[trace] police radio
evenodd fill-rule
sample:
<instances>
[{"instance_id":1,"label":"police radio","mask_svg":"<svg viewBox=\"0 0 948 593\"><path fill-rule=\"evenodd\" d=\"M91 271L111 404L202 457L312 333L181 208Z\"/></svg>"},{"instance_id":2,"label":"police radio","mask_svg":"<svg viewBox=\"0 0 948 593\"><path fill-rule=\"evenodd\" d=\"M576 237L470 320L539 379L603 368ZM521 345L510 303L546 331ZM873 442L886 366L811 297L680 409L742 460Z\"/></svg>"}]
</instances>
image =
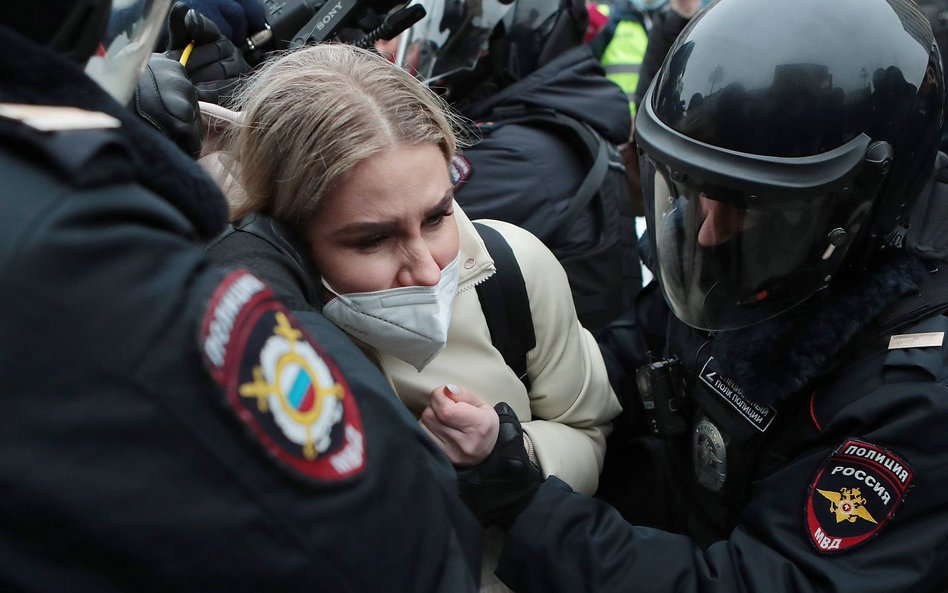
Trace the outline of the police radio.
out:
<instances>
[{"instance_id":1,"label":"police radio","mask_svg":"<svg viewBox=\"0 0 948 593\"><path fill-rule=\"evenodd\" d=\"M638 368L636 372L636 383L648 426L655 436L668 437L684 433L687 427L684 413L685 393L680 360L676 358L664 359Z\"/></svg>"},{"instance_id":2,"label":"police radio","mask_svg":"<svg viewBox=\"0 0 948 593\"><path fill-rule=\"evenodd\" d=\"M351 43L366 48L377 39L390 40L422 18L426 11L419 5L403 6L383 21L381 17L398 6L406 4L406 0L263 0L268 28L251 36L247 41L248 60L256 64L266 51L293 49L304 45L336 40ZM343 29L348 34L342 35Z\"/></svg>"}]
</instances>

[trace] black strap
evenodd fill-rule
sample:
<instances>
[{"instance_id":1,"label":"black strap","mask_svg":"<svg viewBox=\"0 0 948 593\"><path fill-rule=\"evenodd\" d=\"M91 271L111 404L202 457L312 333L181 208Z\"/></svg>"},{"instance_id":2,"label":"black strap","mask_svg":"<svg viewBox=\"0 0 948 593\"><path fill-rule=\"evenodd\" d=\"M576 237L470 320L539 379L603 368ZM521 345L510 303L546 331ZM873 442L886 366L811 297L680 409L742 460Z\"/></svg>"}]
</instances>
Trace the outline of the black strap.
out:
<instances>
[{"instance_id":1,"label":"black strap","mask_svg":"<svg viewBox=\"0 0 948 593\"><path fill-rule=\"evenodd\" d=\"M590 168L586 176L574 195L567 209L559 219L558 223L544 239L547 244L562 244L567 239L564 235L597 193L605 180L609 165L608 151L605 140L587 125L571 117L550 109L528 109L522 106L498 108L490 114L489 121L482 124L479 128L486 133L510 123L542 125L565 131L578 140L585 151Z\"/></svg>"},{"instance_id":2,"label":"black strap","mask_svg":"<svg viewBox=\"0 0 948 593\"><path fill-rule=\"evenodd\" d=\"M489 330L493 346L501 353L506 363L524 384L529 392L531 384L527 372L526 353L535 347L536 341L529 299L521 269L508 243L498 231L484 224L476 222L474 224L495 264L496 270L495 275L475 286Z\"/></svg>"}]
</instances>

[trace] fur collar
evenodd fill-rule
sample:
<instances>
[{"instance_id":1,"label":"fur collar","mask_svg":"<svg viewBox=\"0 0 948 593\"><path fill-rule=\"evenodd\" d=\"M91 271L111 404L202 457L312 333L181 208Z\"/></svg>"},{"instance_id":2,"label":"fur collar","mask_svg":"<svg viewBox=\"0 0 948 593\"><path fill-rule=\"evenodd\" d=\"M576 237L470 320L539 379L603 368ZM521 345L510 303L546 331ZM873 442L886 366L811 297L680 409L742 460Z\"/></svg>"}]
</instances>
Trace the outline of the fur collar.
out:
<instances>
[{"instance_id":1,"label":"fur collar","mask_svg":"<svg viewBox=\"0 0 948 593\"><path fill-rule=\"evenodd\" d=\"M7 49L0 57L0 102L46 105L65 105L106 113L120 120L137 181L166 200L190 219L204 240L214 237L225 227L227 212L226 203L219 189L195 162L173 143L136 116L133 112L117 103L81 70L77 65L7 29L0 25L0 44Z\"/></svg>"},{"instance_id":2,"label":"fur collar","mask_svg":"<svg viewBox=\"0 0 948 593\"><path fill-rule=\"evenodd\" d=\"M928 273L926 265L915 256L900 251L891 255L874 271L844 287L828 290L786 313L764 323L741 330L716 333L712 341L712 351L724 374L734 379L751 399L762 405L771 405L802 389L829 369L840 353L888 306L917 289Z\"/></svg>"}]
</instances>

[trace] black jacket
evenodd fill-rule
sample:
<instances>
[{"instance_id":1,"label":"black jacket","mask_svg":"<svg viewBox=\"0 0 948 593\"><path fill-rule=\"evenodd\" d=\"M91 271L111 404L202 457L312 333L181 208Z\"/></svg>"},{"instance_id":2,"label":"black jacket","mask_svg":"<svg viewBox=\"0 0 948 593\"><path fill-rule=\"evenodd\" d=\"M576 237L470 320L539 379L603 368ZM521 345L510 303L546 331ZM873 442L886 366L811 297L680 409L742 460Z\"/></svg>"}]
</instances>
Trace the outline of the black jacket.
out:
<instances>
[{"instance_id":1,"label":"black jacket","mask_svg":"<svg viewBox=\"0 0 948 593\"><path fill-rule=\"evenodd\" d=\"M518 591L672 592L687 591L780 592L857 591L861 593L941 591L948 577L948 466L944 463L948 452L948 317L935 311L916 317L921 302L948 305L945 273L932 274L914 257L893 257L869 277L758 328L710 335L670 321L666 355L680 358L686 384L685 431L662 439L657 449L665 479L630 494L647 508L664 510L663 516L642 517L635 527L605 503L574 494L560 481L549 479L513 526L498 572ZM879 332L896 318L892 308L912 313L906 325ZM647 460L629 458L628 472L638 472Z\"/></svg>"},{"instance_id":2,"label":"black jacket","mask_svg":"<svg viewBox=\"0 0 948 593\"><path fill-rule=\"evenodd\" d=\"M80 70L0 27L0 42L10 50L0 61L0 102L79 106L115 117L118 128L42 132L16 119L0 118L0 383L3 406L0 440L0 591L227 591L473 591L479 566L478 528L457 498L454 469L423 433L376 370L341 332L316 313L292 314L248 273L211 269L202 244L224 227L224 199L192 161L102 93Z\"/></svg>"},{"instance_id":3,"label":"black jacket","mask_svg":"<svg viewBox=\"0 0 948 593\"><path fill-rule=\"evenodd\" d=\"M614 146L628 141L631 126L627 100L619 87L605 77L601 66L585 45L566 52L533 73L493 95L463 109L464 115L482 124L483 139L462 152L471 166L465 182L456 191L456 199L472 219L487 218L503 220L525 228L544 241L565 267L571 283L580 319L592 331L614 318L631 303L642 281L636 253L634 220L621 161ZM542 125L518 123L496 126L508 114L520 109L550 109L584 123L608 142L612 164L603 189L608 196L594 200L569 221L566 214L580 185L590 169L589 158L575 139ZM565 232L557 232L557 227L565 224Z\"/></svg>"}]
</instances>

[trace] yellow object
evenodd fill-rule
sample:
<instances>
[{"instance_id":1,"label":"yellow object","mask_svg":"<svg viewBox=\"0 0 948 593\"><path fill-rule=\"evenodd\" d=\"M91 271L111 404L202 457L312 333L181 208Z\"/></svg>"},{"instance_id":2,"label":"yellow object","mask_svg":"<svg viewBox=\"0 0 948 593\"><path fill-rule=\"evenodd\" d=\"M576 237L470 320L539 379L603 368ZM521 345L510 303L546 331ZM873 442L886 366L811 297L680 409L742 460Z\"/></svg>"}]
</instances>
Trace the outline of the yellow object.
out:
<instances>
[{"instance_id":1,"label":"yellow object","mask_svg":"<svg viewBox=\"0 0 948 593\"><path fill-rule=\"evenodd\" d=\"M608 78L620 86L629 99L631 113L635 115L635 107L632 99L638 83L640 66L644 57L647 44L647 32L641 23L633 21L620 21L617 25L615 32L601 59Z\"/></svg>"},{"instance_id":2,"label":"yellow object","mask_svg":"<svg viewBox=\"0 0 948 593\"><path fill-rule=\"evenodd\" d=\"M187 62L191 54L194 47L194 42L192 41L185 47L179 60L182 65L186 65Z\"/></svg>"}]
</instances>

